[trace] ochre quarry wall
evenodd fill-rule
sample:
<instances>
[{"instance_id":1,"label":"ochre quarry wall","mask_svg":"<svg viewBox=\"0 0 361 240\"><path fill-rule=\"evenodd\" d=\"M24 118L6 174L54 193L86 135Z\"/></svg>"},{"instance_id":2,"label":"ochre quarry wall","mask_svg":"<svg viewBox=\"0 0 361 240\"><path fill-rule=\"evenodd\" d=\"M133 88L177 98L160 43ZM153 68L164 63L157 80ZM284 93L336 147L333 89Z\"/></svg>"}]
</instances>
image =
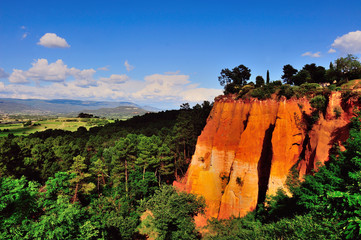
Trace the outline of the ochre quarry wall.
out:
<instances>
[{"instance_id":1,"label":"ochre quarry wall","mask_svg":"<svg viewBox=\"0 0 361 240\"><path fill-rule=\"evenodd\" d=\"M240 217L255 209L258 203L262 202L268 194L273 195L280 187L285 189L285 183L291 168L295 167L301 176L309 173L316 168L318 162L323 163L328 160L329 152L334 143L339 145L348 138L348 124L352 115L352 106L347 104L341 105L341 92L332 92L329 98L329 102L325 116L321 113L319 119L311 128L307 121L312 111L308 98L299 99L237 100L232 96L223 96L217 97L205 127L198 139L195 153L192 158L186 177L183 181L183 187L186 191L204 196L207 204L206 216L197 218L198 225L204 224L206 219L212 217L221 219L233 216Z\"/></svg>"}]
</instances>

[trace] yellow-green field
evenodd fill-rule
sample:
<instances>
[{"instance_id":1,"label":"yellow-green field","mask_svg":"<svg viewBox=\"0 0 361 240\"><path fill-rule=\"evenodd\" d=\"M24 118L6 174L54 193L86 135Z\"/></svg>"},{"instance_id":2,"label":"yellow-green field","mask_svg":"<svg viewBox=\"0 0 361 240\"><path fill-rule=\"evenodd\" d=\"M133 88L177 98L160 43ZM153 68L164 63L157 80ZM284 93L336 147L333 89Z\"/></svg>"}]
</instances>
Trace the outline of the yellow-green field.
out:
<instances>
[{"instance_id":1,"label":"yellow-green field","mask_svg":"<svg viewBox=\"0 0 361 240\"><path fill-rule=\"evenodd\" d=\"M25 126L21 123L7 124L0 124L0 137L5 136L11 133L15 135L28 135L35 132L39 131L43 131L49 129L59 129L71 131L75 131L82 126L88 129L97 125L93 124L88 124L87 119L75 118L57 118L59 119L49 120L33 121L31 126ZM107 120L108 122L112 122L111 120ZM7 130L4 129L9 129Z\"/></svg>"}]
</instances>

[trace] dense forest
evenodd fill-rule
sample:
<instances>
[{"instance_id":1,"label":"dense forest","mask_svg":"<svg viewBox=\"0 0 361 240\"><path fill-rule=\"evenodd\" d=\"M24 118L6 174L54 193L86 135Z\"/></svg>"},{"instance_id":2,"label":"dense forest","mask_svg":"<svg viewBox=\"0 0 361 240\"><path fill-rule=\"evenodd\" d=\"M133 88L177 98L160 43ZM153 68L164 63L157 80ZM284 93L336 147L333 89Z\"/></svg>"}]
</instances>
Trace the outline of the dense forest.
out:
<instances>
[{"instance_id":1,"label":"dense forest","mask_svg":"<svg viewBox=\"0 0 361 240\"><path fill-rule=\"evenodd\" d=\"M197 138L204 126L212 106L208 101L190 108L188 104L182 104L181 109L156 113L150 113L127 120L108 124L103 127L93 127L88 131L83 126L74 132L59 130L48 130L31 134L27 137L10 135L0 139L0 239L143 239L146 234L156 233L159 239L195 239L197 235L192 217L204 209L204 201L200 198L190 194L176 192L169 184L185 173L195 148ZM152 212L154 219L140 229L141 217L147 210Z\"/></svg>"}]
</instances>

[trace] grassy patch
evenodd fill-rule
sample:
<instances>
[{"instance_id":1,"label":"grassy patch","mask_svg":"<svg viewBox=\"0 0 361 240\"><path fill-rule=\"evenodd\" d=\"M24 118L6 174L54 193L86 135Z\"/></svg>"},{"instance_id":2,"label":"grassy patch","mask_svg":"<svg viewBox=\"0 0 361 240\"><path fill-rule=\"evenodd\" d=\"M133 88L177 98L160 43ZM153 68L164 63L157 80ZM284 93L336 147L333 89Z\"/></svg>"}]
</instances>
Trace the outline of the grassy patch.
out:
<instances>
[{"instance_id":1,"label":"grassy patch","mask_svg":"<svg viewBox=\"0 0 361 240\"><path fill-rule=\"evenodd\" d=\"M21 123L7 124L0 124L0 137L5 136L9 134L20 135L28 135L32 133L43 131L50 129L58 129L70 131L76 131L80 127L84 127L88 129L94 126L88 123L88 121L84 121L84 119L76 118L57 118L59 119L47 120L33 121L33 125L29 126L25 126Z\"/></svg>"}]
</instances>

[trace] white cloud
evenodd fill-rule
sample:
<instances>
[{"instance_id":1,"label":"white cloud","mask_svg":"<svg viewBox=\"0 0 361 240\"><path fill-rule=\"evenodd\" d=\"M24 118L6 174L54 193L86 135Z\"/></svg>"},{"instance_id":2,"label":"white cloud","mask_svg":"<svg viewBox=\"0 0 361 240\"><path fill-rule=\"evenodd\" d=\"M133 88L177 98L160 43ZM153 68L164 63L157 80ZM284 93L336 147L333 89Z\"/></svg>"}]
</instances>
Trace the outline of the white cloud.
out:
<instances>
[{"instance_id":1,"label":"white cloud","mask_svg":"<svg viewBox=\"0 0 361 240\"><path fill-rule=\"evenodd\" d=\"M74 68L68 68L61 59L49 64L47 59L39 59L32 63L32 67L26 71L14 69L12 74L10 75L9 80L12 83L27 83L31 80L36 81L61 82L65 82L66 79L71 76L75 78L75 83L79 86L86 87L91 85L95 85L95 80L92 78L96 71L93 69L86 69L82 70Z\"/></svg>"},{"instance_id":2,"label":"white cloud","mask_svg":"<svg viewBox=\"0 0 361 240\"><path fill-rule=\"evenodd\" d=\"M2 82L0 82L0 92L6 91L5 90L5 84Z\"/></svg>"},{"instance_id":3,"label":"white cloud","mask_svg":"<svg viewBox=\"0 0 361 240\"><path fill-rule=\"evenodd\" d=\"M54 33L47 33L43 36L42 36L37 44L45 47L52 48L69 48L70 46L66 41L65 39L58 36Z\"/></svg>"},{"instance_id":4,"label":"white cloud","mask_svg":"<svg viewBox=\"0 0 361 240\"><path fill-rule=\"evenodd\" d=\"M329 53L335 53L337 51L335 49L331 48L330 48L328 52Z\"/></svg>"},{"instance_id":5,"label":"white cloud","mask_svg":"<svg viewBox=\"0 0 361 240\"><path fill-rule=\"evenodd\" d=\"M189 89L182 93L184 102L201 102L205 100L212 101L214 100L214 97L219 95L223 94L223 91L219 89L198 88L197 88L193 88L195 89Z\"/></svg>"},{"instance_id":6,"label":"white cloud","mask_svg":"<svg viewBox=\"0 0 361 240\"><path fill-rule=\"evenodd\" d=\"M27 32L22 35L22 40L26 38L27 38L28 34Z\"/></svg>"},{"instance_id":7,"label":"white cloud","mask_svg":"<svg viewBox=\"0 0 361 240\"><path fill-rule=\"evenodd\" d=\"M100 67L96 70L106 71L109 71L109 66L103 66L105 67Z\"/></svg>"},{"instance_id":8,"label":"white cloud","mask_svg":"<svg viewBox=\"0 0 361 240\"><path fill-rule=\"evenodd\" d=\"M129 77L128 76L124 74L120 75L116 74L112 74L109 78L100 78L100 81L107 82L107 83L120 84L124 83L129 80Z\"/></svg>"},{"instance_id":9,"label":"white cloud","mask_svg":"<svg viewBox=\"0 0 361 240\"><path fill-rule=\"evenodd\" d=\"M135 67L129 64L127 59L124 64L124 65L126 68L128 72L134 69Z\"/></svg>"},{"instance_id":10,"label":"white cloud","mask_svg":"<svg viewBox=\"0 0 361 240\"><path fill-rule=\"evenodd\" d=\"M9 80L12 83L20 83L20 84L24 83L28 83L29 81L28 79L27 81L26 73L24 71L16 69L14 69L12 74L10 75Z\"/></svg>"},{"instance_id":11,"label":"white cloud","mask_svg":"<svg viewBox=\"0 0 361 240\"><path fill-rule=\"evenodd\" d=\"M340 37L338 37L336 38L331 46L339 50L343 53L357 54L361 53L361 31L357 30L359 31L351 32L350 32Z\"/></svg>"},{"instance_id":12,"label":"white cloud","mask_svg":"<svg viewBox=\"0 0 361 240\"><path fill-rule=\"evenodd\" d=\"M97 72L93 69L87 69L81 70L74 68L68 69L68 74L74 77L76 81L75 82L76 85L82 87L96 86L96 82L93 78L93 75Z\"/></svg>"},{"instance_id":13,"label":"white cloud","mask_svg":"<svg viewBox=\"0 0 361 240\"><path fill-rule=\"evenodd\" d=\"M155 74L145 76L143 80L135 80L124 74L112 74L108 77L102 77L94 80L95 69L84 69L70 68L60 59L52 63L45 59L38 59L32 63L32 67L27 70L14 69L9 78L10 84L0 85L0 97L27 98L39 98L46 99L63 98L78 99L101 100L128 101L144 104L155 104L171 106L177 106L185 102L194 103L206 100L212 101L215 96L222 94L222 89L214 89L202 88L197 84L190 81L190 76L177 72L173 73ZM27 83L26 85L21 83Z\"/></svg>"},{"instance_id":14,"label":"white cloud","mask_svg":"<svg viewBox=\"0 0 361 240\"><path fill-rule=\"evenodd\" d=\"M27 28L24 26L19 27L24 30Z\"/></svg>"},{"instance_id":15,"label":"white cloud","mask_svg":"<svg viewBox=\"0 0 361 240\"><path fill-rule=\"evenodd\" d=\"M182 103L185 102L197 102L206 100L213 101L214 97L223 93L221 89L216 89L198 88L198 84L191 84L188 75L178 75L173 73L171 74L167 73L163 74L156 74L150 75L145 77L145 86L140 90L132 94L135 99L142 100L150 100L159 102L163 101L176 102Z\"/></svg>"},{"instance_id":16,"label":"white cloud","mask_svg":"<svg viewBox=\"0 0 361 240\"><path fill-rule=\"evenodd\" d=\"M26 72L26 77L31 79L34 80L51 81L56 82L61 82L65 80L68 75L68 70L67 65L65 65L61 59L60 59L53 63L48 63L47 59L39 59L35 62L31 64L34 66L27 71Z\"/></svg>"},{"instance_id":17,"label":"white cloud","mask_svg":"<svg viewBox=\"0 0 361 240\"><path fill-rule=\"evenodd\" d=\"M321 54L320 56L321 52L311 53L313 52L306 52L301 55L302 56L307 56L315 58L317 58L321 56Z\"/></svg>"},{"instance_id":18,"label":"white cloud","mask_svg":"<svg viewBox=\"0 0 361 240\"><path fill-rule=\"evenodd\" d=\"M3 68L0 68L0 80L1 78L5 78L9 77L9 74L5 72Z\"/></svg>"}]
</instances>

